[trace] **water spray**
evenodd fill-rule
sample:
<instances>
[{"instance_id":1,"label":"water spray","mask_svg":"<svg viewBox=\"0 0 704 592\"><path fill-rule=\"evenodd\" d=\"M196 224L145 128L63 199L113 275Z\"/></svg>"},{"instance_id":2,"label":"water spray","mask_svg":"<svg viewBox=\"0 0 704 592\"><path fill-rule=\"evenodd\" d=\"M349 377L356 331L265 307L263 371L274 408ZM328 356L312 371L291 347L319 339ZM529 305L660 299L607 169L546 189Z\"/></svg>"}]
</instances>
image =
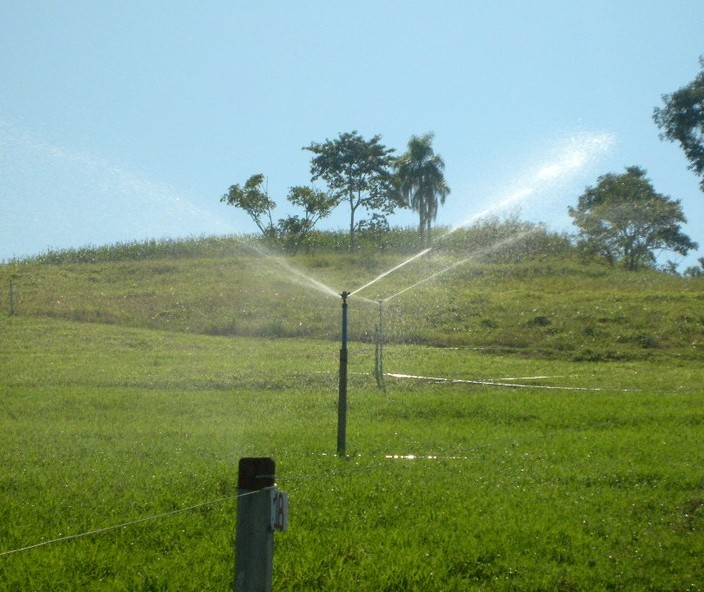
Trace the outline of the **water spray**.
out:
<instances>
[{"instance_id":1,"label":"water spray","mask_svg":"<svg viewBox=\"0 0 704 592\"><path fill-rule=\"evenodd\" d=\"M409 258L392 268L381 274L366 284L358 288L347 295L355 295L365 289L371 286L387 276L393 272L399 269L420 257L430 252L433 248L427 248Z\"/></svg>"},{"instance_id":2,"label":"water spray","mask_svg":"<svg viewBox=\"0 0 704 592\"><path fill-rule=\"evenodd\" d=\"M536 228L521 233L494 244L488 247L470 255L445 267L389 296L380 302L385 303L420 285L430 281L437 277L450 271L466 263L477 259L502 247L509 245L538 231Z\"/></svg>"},{"instance_id":3,"label":"water spray","mask_svg":"<svg viewBox=\"0 0 704 592\"><path fill-rule=\"evenodd\" d=\"M339 361L339 382L338 415L337 449L338 456L344 457L346 453L347 391L347 344L348 336L347 332L348 320L348 312L347 297L351 294L344 290L340 295L342 299L342 314L341 345Z\"/></svg>"}]
</instances>

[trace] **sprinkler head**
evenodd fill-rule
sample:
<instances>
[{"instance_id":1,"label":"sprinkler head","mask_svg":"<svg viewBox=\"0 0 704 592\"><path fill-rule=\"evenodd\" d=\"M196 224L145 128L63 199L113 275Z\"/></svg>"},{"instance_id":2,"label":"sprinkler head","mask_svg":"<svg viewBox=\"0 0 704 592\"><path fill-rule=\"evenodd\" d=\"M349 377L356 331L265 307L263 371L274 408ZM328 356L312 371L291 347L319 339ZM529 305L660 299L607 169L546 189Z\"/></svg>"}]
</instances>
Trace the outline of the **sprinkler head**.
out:
<instances>
[{"instance_id":1,"label":"sprinkler head","mask_svg":"<svg viewBox=\"0 0 704 592\"><path fill-rule=\"evenodd\" d=\"M347 298L350 294L350 292L344 291L339 295L342 297L343 302L345 302Z\"/></svg>"}]
</instances>

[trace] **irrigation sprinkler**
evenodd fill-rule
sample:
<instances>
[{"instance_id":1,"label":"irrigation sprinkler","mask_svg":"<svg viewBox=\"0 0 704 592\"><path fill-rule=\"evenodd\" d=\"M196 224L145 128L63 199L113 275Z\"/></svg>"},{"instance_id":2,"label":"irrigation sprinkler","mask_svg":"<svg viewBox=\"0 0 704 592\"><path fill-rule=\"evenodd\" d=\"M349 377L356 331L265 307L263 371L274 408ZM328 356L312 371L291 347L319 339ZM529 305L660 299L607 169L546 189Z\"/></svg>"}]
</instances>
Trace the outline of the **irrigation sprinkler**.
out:
<instances>
[{"instance_id":1,"label":"irrigation sprinkler","mask_svg":"<svg viewBox=\"0 0 704 592\"><path fill-rule=\"evenodd\" d=\"M340 295L342 299L342 318L341 341L339 372L338 422L337 441L337 450L338 456L344 457L346 453L347 393L347 338L348 312L347 297L351 294L344 290Z\"/></svg>"}]
</instances>

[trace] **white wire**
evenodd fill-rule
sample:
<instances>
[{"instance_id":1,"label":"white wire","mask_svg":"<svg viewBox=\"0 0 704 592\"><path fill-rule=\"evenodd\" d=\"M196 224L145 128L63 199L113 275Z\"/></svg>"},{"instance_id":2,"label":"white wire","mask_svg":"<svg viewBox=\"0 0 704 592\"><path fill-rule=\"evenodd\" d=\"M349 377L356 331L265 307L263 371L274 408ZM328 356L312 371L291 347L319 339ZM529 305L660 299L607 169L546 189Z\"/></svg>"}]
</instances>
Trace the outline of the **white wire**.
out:
<instances>
[{"instance_id":1,"label":"white wire","mask_svg":"<svg viewBox=\"0 0 704 592\"><path fill-rule=\"evenodd\" d=\"M56 538L10 550L0 552L0 557L34 549L53 544L100 534L141 523L159 519L181 513L192 511L196 509L225 502L237 498L242 498L259 492L257 491L250 491L234 495L162 513L80 533ZM345 469L336 469L324 473L296 475L288 477L285 481L307 480L375 469L386 463L377 462L370 465Z\"/></svg>"},{"instance_id":2,"label":"white wire","mask_svg":"<svg viewBox=\"0 0 704 592\"><path fill-rule=\"evenodd\" d=\"M183 513L207 506L222 503L232 499L246 496L258 492L252 491L198 504L183 508L118 524L89 531L57 538L29 545L8 551L0 552L0 557L56 543L72 540L103 533L137 524L162 518L181 513Z\"/></svg>"}]
</instances>

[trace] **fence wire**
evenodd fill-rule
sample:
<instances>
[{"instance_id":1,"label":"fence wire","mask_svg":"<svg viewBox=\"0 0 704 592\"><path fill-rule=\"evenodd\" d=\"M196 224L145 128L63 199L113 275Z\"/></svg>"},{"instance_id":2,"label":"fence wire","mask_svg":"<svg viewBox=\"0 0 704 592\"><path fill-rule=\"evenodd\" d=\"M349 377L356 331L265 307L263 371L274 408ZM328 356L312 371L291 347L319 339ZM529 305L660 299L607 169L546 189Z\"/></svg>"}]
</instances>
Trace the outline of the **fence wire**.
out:
<instances>
[{"instance_id":1,"label":"fence wire","mask_svg":"<svg viewBox=\"0 0 704 592\"><path fill-rule=\"evenodd\" d=\"M247 496L258 492L254 491L241 494L234 495L170 511L117 524L76 534L56 538L29 545L0 553L0 557L13 554L61 542L65 542L90 536L101 534L134 525L167 517L195 510L203 507L210 506L222 503L238 498Z\"/></svg>"},{"instance_id":2,"label":"fence wire","mask_svg":"<svg viewBox=\"0 0 704 592\"><path fill-rule=\"evenodd\" d=\"M192 511L205 507L224 503L236 499L259 493L258 491L248 491L229 496L149 516L75 534L55 538L5 551L0 551L0 557L6 556L50 545L102 534L119 529ZM300 481L316 479L377 469L386 463L376 462L369 465L352 467L343 469L336 469L321 473L294 475L286 478L286 481Z\"/></svg>"}]
</instances>

